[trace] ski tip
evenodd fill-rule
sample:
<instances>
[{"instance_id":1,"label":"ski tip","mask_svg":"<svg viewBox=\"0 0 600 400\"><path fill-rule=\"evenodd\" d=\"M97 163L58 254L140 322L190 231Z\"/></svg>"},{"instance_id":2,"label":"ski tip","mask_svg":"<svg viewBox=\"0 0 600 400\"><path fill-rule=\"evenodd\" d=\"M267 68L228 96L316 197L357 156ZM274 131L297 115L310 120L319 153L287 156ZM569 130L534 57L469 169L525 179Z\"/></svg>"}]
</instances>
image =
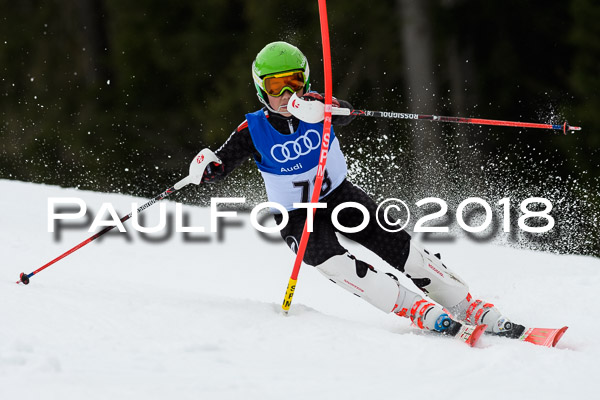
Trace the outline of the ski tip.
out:
<instances>
[{"instance_id":1,"label":"ski tip","mask_svg":"<svg viewBox=\"0 0 600 400\"><path fill-rule=\"evenodd\" d=\"M479 339L485 331L487 327L486 323L475 327L466 343L473 347L475 346Z\"/></svg>"},{"instance_id":2,"label":"ski tip","mask_svg":"<svg viewBox=\"0 0 600 400\"><path fill-rule=\"evenodd\" d=\"M554 336L552 344L552 347L556 347L557 344L567 330L568 328L568 326L564 326L558 330Z\"/></svg>"}]
</instances>

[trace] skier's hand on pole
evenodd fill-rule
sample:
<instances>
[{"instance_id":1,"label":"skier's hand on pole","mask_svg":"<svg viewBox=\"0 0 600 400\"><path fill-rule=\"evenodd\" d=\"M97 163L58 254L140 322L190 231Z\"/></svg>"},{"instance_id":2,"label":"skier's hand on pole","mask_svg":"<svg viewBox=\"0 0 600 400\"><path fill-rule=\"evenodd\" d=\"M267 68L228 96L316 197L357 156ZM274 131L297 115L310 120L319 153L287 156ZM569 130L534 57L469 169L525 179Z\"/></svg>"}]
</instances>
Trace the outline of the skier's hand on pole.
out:
<instances>
[{"instance_id":1,"label":"skier's hand on pole","mask_svg":"<svg viewBox=\"0 0 600 400\"><path fill-rule=\"evenodd\" d=\"M325 107L323 96L317 93L311 92L299 98L296 93L291 96L288 105L288 110L292 115L301 120L308 123L317 123L323 121L324 117ZM350 115L350 109L344 108L339 108L340 104L337 100L332 98L332 115Z\"/></svg>"},{"instance_id":2,"label":"skier's hand on pole","mask_svg":"<svg viewBox=\"0 0 600 400\"><path fill-rule=\"evenodd\" d=\"M178 182L172 187L159 194L149 201L137 209L137 212L141 212L157 202L176 192L185 186L191 183L198 185L202 182L207 182L214 179L219 173L223 171L221 160L209 149L203 149L191 162L188 176ZM21 273L19 279L16 283L19 284L29 285L31 277L88 244L113 229L116 225L109 225L103 229L34 271L28 274ZM132 217L133 212L119 219L123 223ZM211 172L208 172L209 165Z\"/></svg>"},{"instance_id":3,"label":"skier's hand on pole","mask_svg":"<svg viewBox=\"0 0 600 400\"><path fill-rule=\"evenodd\" d=\"M204 183L215 183L223 177L224 173L224 166L222 163L212 162L206 166L203 174L201 182Z\"/></svg>"},{"instance_id":4,"label":"skier's hand on pole","mask_svg":"<svg viewBox=\"0 0 600 400\"><path fill-rule=\"evenodd\" d=\"M309 101L318 101L324 104L325 103L325 99L323 95L319 93L315 92L308 92L301 97L302 100ZM340 107L340 104L338 100L334 97L332 97L332 107Z\"/></svg>"},{"instance_id":5,"label":"skier's hand on pole","mask_svg":"<svg viewBox=\"0 0 600 400\"><path fill-rule=\"evenodd\" d=\"M190 183L198 185L202 182L207 182L211 180L210 176L212 176L213 176L212 181L217 174L222 174L222 170L223 166L221 161L210 149L206 148L197 154L191 162L188 176L175 184L175 189L178 190ZM212 164L217 164L211 167L210 175L207 169L207 167ZM217 168L220 171L217 173Z\"/></svg>"}]
</instances>

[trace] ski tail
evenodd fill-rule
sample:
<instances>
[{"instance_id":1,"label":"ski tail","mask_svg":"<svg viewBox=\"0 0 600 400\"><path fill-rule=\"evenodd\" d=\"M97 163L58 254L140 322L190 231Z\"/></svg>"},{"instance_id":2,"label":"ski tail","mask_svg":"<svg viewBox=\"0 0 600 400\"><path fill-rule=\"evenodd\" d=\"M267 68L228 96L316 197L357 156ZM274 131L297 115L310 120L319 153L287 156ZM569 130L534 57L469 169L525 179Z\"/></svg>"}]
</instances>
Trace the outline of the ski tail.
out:
<instances>
[{"instance_id":1,"label":"ski tail","mask_svg":"<svg viewBox=\"0 0 600 400\"><path fill-rule=\"evenodd\" d=\"M462 325L457 333L454 337L459 340L464 342L473 348L488 326L484 324L482 325L476 325L478 326L470 325Z\"/></svg>"}]
</instances>

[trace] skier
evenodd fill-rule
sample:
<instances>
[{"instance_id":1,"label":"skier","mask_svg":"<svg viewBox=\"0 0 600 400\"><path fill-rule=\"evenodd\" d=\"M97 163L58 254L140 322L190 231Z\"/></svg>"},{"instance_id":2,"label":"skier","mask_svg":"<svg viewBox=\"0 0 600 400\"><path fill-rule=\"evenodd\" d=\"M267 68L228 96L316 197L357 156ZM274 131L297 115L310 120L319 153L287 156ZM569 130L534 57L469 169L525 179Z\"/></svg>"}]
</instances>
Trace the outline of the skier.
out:
<instances>
[{"instance_id":1,"label":"skier","mask_svg":"<svg viewBox=\"0 0 600 400\"><path fill-rule=\"evenodd\" d=\"M442 263L439 255L435 255L413 243L407 231L387 232L376 223L376 203L361 189L348 180L346 163L337 138L332 127L326 167L320 198L328 206L317 209L303 261L314 267L329 279L383 311L410 318L419 328L455 335L464 322L470 325L487 325L486 332L503 336L518 337L526 328L508 321L493 304L473 298L465 281ZM281 236L293 251L297 251L308 211L294 208L293 203L308 202L318 163L323 123L308 123L295 118L287 109L288 101L294 92L304 100L324 102L323 96L310 90L310 73L307 59L298 48L285 42L273 42L264 47L257 55L252 65L252 75L262 109L246 115L246 120L235 129L228 139L214 154L221 161L209 164L204 171L202 182L211 183L221 180L247 159L252 156L263 177L269 201L279 203L288 210L289 221L281 231ZM371 265L353 256L339 242L331 218L332 209L343 202L358 202L369 210L369 224L359 232L341 234L374 252L394 268L412 280L423 293L417 293L401 285L393 274L380 272ZM348 207L340 212L337 218L342 226L358 226L363 220L363 213L357 209ZM354 116L333 116L332 125L336 127L348 125ZM333 106L353 109L347 101L333 99ZM277 224L282 223L282 214L273 213Z\"/></svg>"}]
</instances>

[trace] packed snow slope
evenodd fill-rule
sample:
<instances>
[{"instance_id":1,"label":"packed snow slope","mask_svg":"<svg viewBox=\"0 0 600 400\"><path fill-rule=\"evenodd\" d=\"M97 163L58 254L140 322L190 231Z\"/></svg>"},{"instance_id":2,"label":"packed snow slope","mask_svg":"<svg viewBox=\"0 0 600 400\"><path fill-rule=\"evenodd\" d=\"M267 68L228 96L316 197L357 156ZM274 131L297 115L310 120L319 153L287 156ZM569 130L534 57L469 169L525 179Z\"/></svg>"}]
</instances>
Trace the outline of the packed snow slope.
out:
<instances>
[{"instance_id":1,"label":"packed snow slope","mask_svg":"<svg viewBox=\"0 0 600 400\"><path fill-rule=\"evenodd\" d=\"M265 241L249 223L249 214L243 213L217 233L168 234L166 239L150 242L132 229L131 221L124 223L129 233L110 235L93 242L31 278L29 286L15 284L21 272L30 273L91 235L85 228L61 230L60 240L48 231L48 199L52 197L77 197L83 199L92 218L106 201L122 215L129 213L133 200L141 204L147 200L112 194L94 193L12 181L0 180L2 266L0 270L0 399L369 399L487 398L537 399L594 398L599 391L600 323L597 300L600 289L600 260L587 257L549 254L463 241L427 247L442 254L444 261L470 283L472 293L494 303L515 321L539 327L571 327L555 349L485 335L475 349L453 340L416 332L407 319L383 313L328 281L311 267L303 266L290 314L284 317L279 309L295 257L283 243ZM183 207L187 226L204 226L209 232L209 208ZM375 256L348 244L354 253L383 270L390 270ZM160 207L156 204L144 212L147 227L158 221ZM166 215L174 214L178 193L168 204ZM64 222L80 225L85 219ZM175 230L174 220L166 224Z\"/></svg>"}]
</instances>

